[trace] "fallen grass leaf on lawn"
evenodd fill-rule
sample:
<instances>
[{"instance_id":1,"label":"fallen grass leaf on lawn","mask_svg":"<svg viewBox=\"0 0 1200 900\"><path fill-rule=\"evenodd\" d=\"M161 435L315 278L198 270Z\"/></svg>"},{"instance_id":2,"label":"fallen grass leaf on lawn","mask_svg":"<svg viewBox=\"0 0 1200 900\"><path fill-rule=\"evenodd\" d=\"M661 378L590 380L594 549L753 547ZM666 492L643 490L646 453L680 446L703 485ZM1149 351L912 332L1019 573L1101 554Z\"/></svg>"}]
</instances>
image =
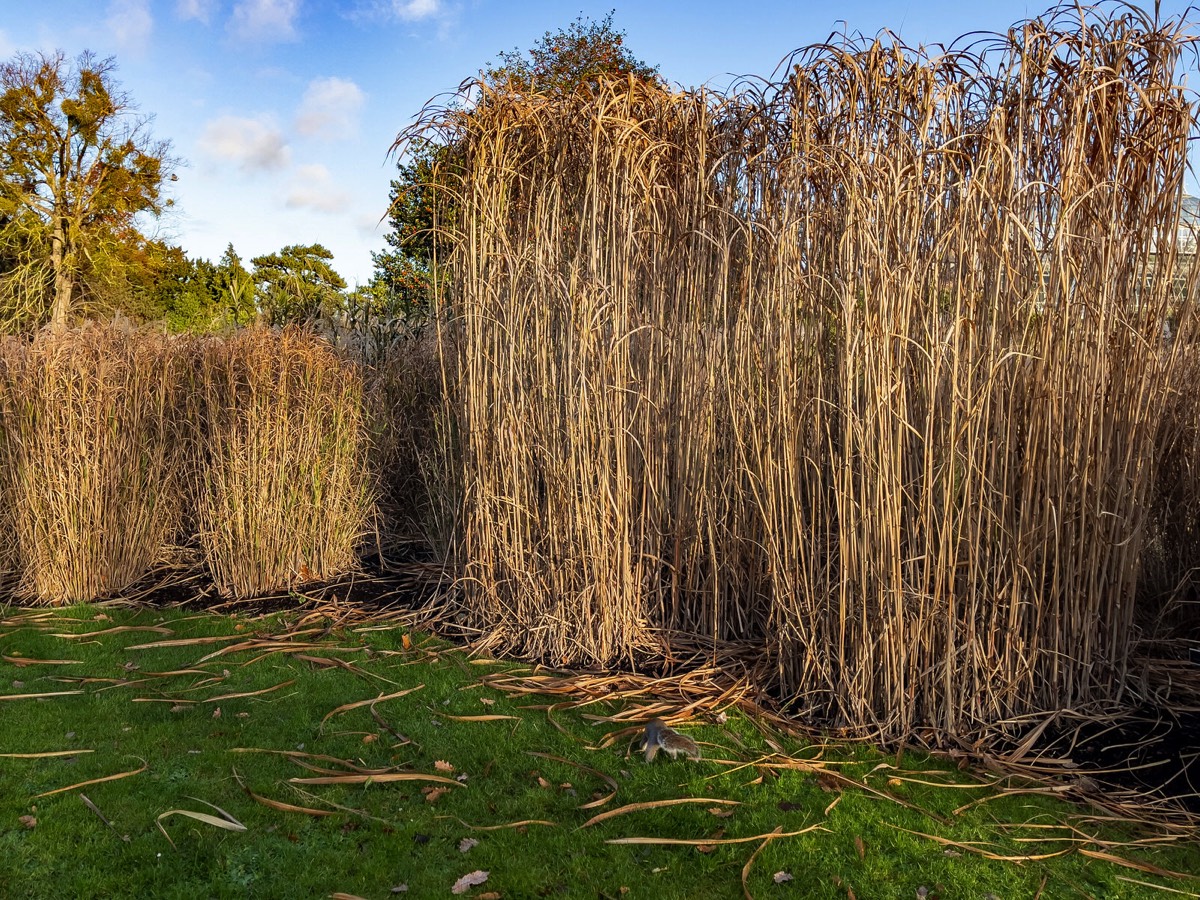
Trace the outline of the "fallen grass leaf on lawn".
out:
<instances>
[{"instance_id":1,"label":"fallen grass leaf on lawn","mask_svg":"<svg viewBox=\"0 0 1200 900\"><path fill-rule=\"evenodd\" d=\"M82 664L81 661L53 659L32 659L21 657L0 656L0 659L19 667L35 665L77 665Z\"/></svg>"},{"instance_id":2,"label":"fallen grass leaf on lawn","mask_svg":"<svg viewBox=\"0 0 1200 900\"><path fill-rule=\"evenodd\" d=\"M219 696L205 699L201 702L212 703L227 700L244 698L257 696L272 692L289 686L295 683L295 679L292 679L270 687L252 691L224 694Z\"/></svg>"},{"instance_id":3,"label":"fallen grass leaf on lawn","mask_svg":"<svg viewBox=\"0 0 1200 900\"><path fill-rule=\"evenodd\" d=\"M392 693L341 705L328 713L323 717L320 724L322 727L327 720L335 715L359 708L368 706L372 707L377 703L401 697L424 688L423 682L414 687Z\"/></svg>"},{"instance_id":4,"label":"fallen grass leaf on lawn","mask_svg":"<svg viewBox=\"0 0 1200 900\"><path fill-rule=\"evenodd\" d=\"M167 640L127 646L125 650L139 650L204 645L238 640L242 640L242 635L225 635L221 636L200 637Z\"/></svg>"},{"instance_id":5,"label":"fallen grass leaf on lawn","mask_svg":"<svg viewBox=\"0 0 1200 900\"><path fill-rule=\"evenodd\" d=\"M362 784L407 781L431 781L459 787L465 787L459 782L439 776L420 773L391 773L367 774L352 774L306 778L290 778L288 783L314 785L339 784Z\"/></svg>"},{"instance_id":6,"label":"fallen grass leaf on lawn","mask_svg":"<svg viewBox=\"0 0 1200 900\"><path fill-rule=\"evenodd\" d=\"M92 801L84 794L80 792L79 796L82 802L110 829L124 842L129 843L131 839L129 835L121 835L116 828Z\"/></svg>"},{"instance_id":7,"label":"fallen grass leaf on lawn","mask_svg":"<svg viewBox=\"0 0 1200 900\"><path fill-rule=\"evenodd\" d=\"M6 700L29 699L36 699L52 697L76 695L84 693L82 690L74 690L70 691L48 692L17 694L0 694L0 701Z\"/></svg>"},{"instance_id":8,"label":"fallen grass leaf on lawn","mask_svg":"<svg viewBox=\"0 0 1200 900\"><path fill-rule=\"evenodd\" d=\"M131 632L149 632L163 634L172 634L173 630L160 626L116 626L111 628L77 633L51 633L51 637L66 639L91 638L103 635Z\"/></svg>"},{"instance_id":9,"label":"fallen grass leaf on lawn","mask_svg":"<svg viewBox=\"0 0 1200 900\"><path fill-rule=\"evenodd\" d=\"M260 804L279 811L298 813L318 817L330 816L335 813L331 810L321 810L295 805L256 794L247 787L239 773L234 768L234 778L246 794Z\"/></svg>"},{"instance_id":10,"label":"fallen grass leaf on lawn","mask_svg":"<svg viewBox=\"0 0 1200 900\"><path fill-rule=\"evenodd\" d=\"M52 795L90 785L122 779L139 774L146 771L148 766L144 765L138 769L99 778L84 781L63 787L44 792L34 795L35 799Z\"/></svg>"},{"instance_id":11,"label":"fallen grass leaf on lawn","mask_svg":"<svg viewBox=\"0 0 1200 900\"><path fill-rule=\"evenodd\" d=\"M487 722L509 720L519 720L518 716L496 714L478 715L454 715L443 713L437 713L441 717L452 721L463 722Z\"/></svg>"},{"instance_id":12,"label":"fallen grass leaf on lawn","mask_svg":"<svg viewBox=\"0 0 1200 900\"><path fill-rule=\"evenodd\" d=\"M746 900L753 900L748 887L748 883L749 875L755 860L768 844L782 833L782 826L778 826L754 851L747 860L742 869L741 874L741 881L743 889L743 893Z\"/></svg>"},{"instance_id":13,"label":"fallen grass leaf on lawn","mask_svg":"<svg viewBox=\"0 0 1200 900\"><path fill-rule=\"evenodd\" d=\"M484 826L472 825L455 816L437 816L436 819L453 819L463 826L472 830L481 831L494 831L512 828L523 828L532 825L538 825L552 827L557 827L557 823L546 820L524 820L508 823Z\"/></svg>"},{"instance_id":14,"label":"fallen grass leaf on lawn","mask_svg":"<svg viewBox=\"0 0 1200 900\"><path fill-rule=\"evenodd\" d=\"M74 756L80 754L85 754L95 752L90 749L82 749L78 750L52 751L37 753L0 753L0 758L27 759L32 759Z\"/></svg>"},{"instance_id":15,"label":"fallen grass leaf on lawn","mask_svg":"<svg viewBox=\"0 0 1200 900\"><path fill-rule=\"evenodd\" d=\"M1196 879L1200 877L1196 875L1170 871L1148 863L1131 860L1101 851L1092 850L1085 848L1080 848L1078 852L1084 856L1165 878L1182 879Z\"/></svg>"},{"instance_id":16,"label":"fallen grass leaf on lawn","mask_svg":"<svg viewBox=\"0 0 1200 900\"><path fill-rule=\"evenodd\" d=\"M738 801L707 798L677 798L659 801L649 801L630 804L598 814L579 826L580 829L585 828L611 818L629 813L645 810L685 804L700 803L721 804L729 806L737 806L742 804Z\"/></svg>"},{"instance_id":17,"label":"fallen grass leaf on lawn","mask_svg":"<svg viewBox=\"0 0 1200 900\"><path fill-rule=\"evenodd\" d=\"M775 832L740 838L726 838L717 840L705 839L677 839L650 837L635 837L611 839L605 841L610 844L693 846L708 844L717 844L721 845L747 843L764 840L768 838L773 839L799 836L819 830L829 831L819 823L800 830L791 832Z\"/></svg>"},{"instance_id":18,"label":"fallen grass leaf on lawn","mask_svg":"<svg viewBox=\"0 0 1200 900\"><path fill-rule=\"evenodd\" d=\"M246 832L247 828L228 813L215 805L195 797L189 798L206 805L217 811L220 817L210 815L206 813L180 809L167 811L159 815L156 819L156 825L174 849L175 845L163 825L163 820L171 816L180 815L229 831L238 832Z\"/></svg>"}]
</instances>

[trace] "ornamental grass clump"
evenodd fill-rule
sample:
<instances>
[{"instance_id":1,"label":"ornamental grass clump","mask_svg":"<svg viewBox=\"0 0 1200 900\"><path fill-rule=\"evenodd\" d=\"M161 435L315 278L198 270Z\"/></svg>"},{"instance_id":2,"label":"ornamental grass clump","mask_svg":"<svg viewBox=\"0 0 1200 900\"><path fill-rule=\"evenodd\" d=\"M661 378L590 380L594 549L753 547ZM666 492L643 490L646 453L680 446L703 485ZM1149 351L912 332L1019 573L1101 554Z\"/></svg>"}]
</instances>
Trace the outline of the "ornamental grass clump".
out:
<instances>
[{"instance_id":1,"label":"ornamental grass clump","mask_svg":"<svg viewBox=\"0 0 1200 900\"><path fill-rule=\"evenodd\" d=\"M184 463L180 386L183 361L174 342L164 336L107 325L89 325L75 330L39 333L31 343L5 341L0 369L0 410L3 414L5 486L9 563L15 561L19 592L44 605L62 605L111 595L145 575L174 540L179 524Z\"/></svg>"},{"instance_id":2,"label":"ornamental grass clump","mask_svg":"<svg viewBox=\"0 0 1200 900\"><path fill-rule=\"evenodd\" d=\"M201 342L196 362L194 514L206 563L220 591L231 597L246 597L342 575L356 565L356 552L368 528L372 498L363 413L363 384L358 368L335 353L325 340L303 331L255 328Z\"/></svg>"},{"instance_id":3,"label":"ornamental grass clump","mask_svg":"<svg viewBox=\"0 0 1200 900\"><path fill-rule=\"evenodd\" d=\"M771 664L776 688L814 721L883 738L1019 727L1019 716L1121 697L1136 631L1132 626L1169 384L1186 371L1162 338L1165 322L1177 323L1177 347L1194 338L1195 268L1175 246L1194 111L1176 76L1187 36L1183 22L1123 7L1098 11L1063 9L994 37L935 53L889 40L850 40L797 53L775 81L748 82L721 96L632 79L597 79L570 94L521 92L476 82L463 103L429 113L405 138L432 135L449 145L436 176L454 283L438 300L448 404L458 443L462 510L454 543L467 615L500 646L556 662L608 662L720 640L753 641Z\"/></svg>"}]
</instances>

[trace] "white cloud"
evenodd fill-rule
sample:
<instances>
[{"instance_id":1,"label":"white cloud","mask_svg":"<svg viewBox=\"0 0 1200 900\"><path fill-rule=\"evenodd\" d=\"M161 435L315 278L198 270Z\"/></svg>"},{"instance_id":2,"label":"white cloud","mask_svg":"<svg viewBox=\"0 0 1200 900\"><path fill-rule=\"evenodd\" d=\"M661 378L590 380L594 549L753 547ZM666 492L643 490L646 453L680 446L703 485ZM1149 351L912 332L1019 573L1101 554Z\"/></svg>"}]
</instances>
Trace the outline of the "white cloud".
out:
<instances>
[{"instance_id":1,"label":"white cloud","mask_svg":"<svg viewBox=\"0 0 1200 900\"><path fill-rule=\"evenodd\" d=\"M314 79L310 82L303 97L295 122L296 130L302 135L334 139L351 137L357 132L359 115L366 98L363 91L352 81L335 77Z\"/></svg>"},{"instance_id":2,"label":"white cloud","mask_svg":"<svg viewBox=\"0 0 1200 900\"><path fill-rule=\"evenodd\" d=\"M325 213L339 213L347 211L351 203L351 198L348 193L339 189L329 171L323 164L297 166L285 204L290 208L306 208Z\"/></svg>"},{"instance_id":3,"label":"white cloud","mask_svg":"<svg viewBox=\"0 0 1200 900\"><path fill-rule=\"evenodd\" d=\"M391 4L392 12L396 17L406 21L417 21L435 16L442 12L442 5L440 0L392 0Z\"/></svg>"},{"instance_id":4,"label":"white cloud","mask_svg":"<svg viewBox=\"0 0 1200 900\"><path fill-rule=\"evenodd\" d=\"M298 37L295 26L295 19L299 11L300 0L238 0L234 7L228 26L231 33L238 38L249 41L278 42L294 40Z\"/></svg>"},{"instance_id":5,"label":"white cloud","mask_svg":"<svg viewBox=\"0 0 1200 900\"><path fill-rule=\"evenodd\" d=\"M116 43L124 49L141 50L146 46L153 30L153 18L149 6L149 0L110 0L107 9L106 24Z\"/></svg>"},{"instance_id":6,"label":"white cloud","mask_svg":"<svg viewBox=\"0 0 1200 900\"><path fill-rule=\"evenodd\" d=\"M176 7L176 15L183 20L196 20L209 25L217 6L217 0L177 0Z\"/></svg>"},{"instance_id":7,"label":"white cloud","mask_svg":"<svg viewBox=\"0 0 1200 900\"><path fill-rule=\"evenodd\" d=\"M286 167L290 161L290 151L279 129L262 120L230 116L222 116L207 123L199 140L200 149L210 157L217 160L236 163L245 171L277 170Z\"/></svg>"},{"instance_id":8,"label":"white cloud","mask_svg":"<svg viewBox=\"0 0 1200 900\"><path fill-rule=\"evenodd\" d=\"M440 0L359 0L347 17L360 21L380 21L397 20L407 22L416 22L433 19L444 21L453 18L453 5Z\"/></svg>"}]
</instances>

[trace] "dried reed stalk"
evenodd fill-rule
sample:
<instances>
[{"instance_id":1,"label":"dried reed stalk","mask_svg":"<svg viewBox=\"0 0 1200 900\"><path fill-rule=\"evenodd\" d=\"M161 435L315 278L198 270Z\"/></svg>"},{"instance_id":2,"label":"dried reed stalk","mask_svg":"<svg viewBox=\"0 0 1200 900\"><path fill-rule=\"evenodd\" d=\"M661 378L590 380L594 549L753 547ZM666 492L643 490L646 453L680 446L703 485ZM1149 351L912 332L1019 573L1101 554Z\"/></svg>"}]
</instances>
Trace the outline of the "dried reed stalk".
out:
<instances>
[{"instance_id":1,"label":"dried reed stalk","mask_svg":"<svg viewBox=\"0 0 1200 900\"><path fill-rule=\"evenodd\" d=\"M1195 113L1176 81L1185 26L1123 6L1115 12L1060 11L984 43L935 55L877 39L800 51L778 81L746 83L725 96L608 80L568 95L514 94L476 83L457 107L431 111L411 132L451 143L443 176L454 280L440 317L449 407L460 449L458 554L466 606L494 642L554 662L630 659L672 628L719 639L757 640L773 662L779 688L818 721L893 738L923 725L959 735L1026 713L1119 696L1123 688L1167 392L1193 329L1196 268L1176 258L1187 145ZM1168 319L1181 335L1172 348L1161 340Z\"/></svg>"},{"instance_id":2,"label":"dried reed stalk","mask_svg":"<svg viewBox=\"0 0 1200 900\"><path fill-rule=\"evenodd\" d=\"M223 594L245 597L341 575L356 564L356 551L368 527L372 498L363 415L362 379L357 367L338 356L324 340L302 331L249 329L227 338L206 340L199 348L196 390L196 463L193 490L200 541L209 569Z\"/></svg>"},{"instance_id":3,"label":"dried reed stalk","mask_svg":"<svg viewBox=\"0 0 1200 900\"><path fill-rule=\"evenodd\" d=\"M179 359L176 343L163 336L93 324L67 333L39 333L31 343L4 342L0 405L6 439L3 448L11 522L9 553L17 558L21 591L41 603L54 605L94 599L114 593L142 576L162 555L179 524L182 455Z\"/></svg>"}]
</instances>

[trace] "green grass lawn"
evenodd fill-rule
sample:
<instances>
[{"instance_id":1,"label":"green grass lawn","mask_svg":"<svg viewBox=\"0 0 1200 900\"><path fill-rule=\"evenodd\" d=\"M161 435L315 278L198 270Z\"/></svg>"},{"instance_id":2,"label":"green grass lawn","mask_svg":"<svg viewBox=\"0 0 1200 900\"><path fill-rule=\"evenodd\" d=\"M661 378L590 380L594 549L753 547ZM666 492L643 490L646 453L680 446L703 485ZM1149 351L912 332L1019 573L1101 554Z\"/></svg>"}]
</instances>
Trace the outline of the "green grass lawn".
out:
<instances>
[{"instance_id":1,"label":"green grass lawn","mask_svg":"<svg viewBox=\"0 0 1200 900\"><path fill-rule=\"evenodd\" d=\"M1200 879L1163 877L1086 855L1097 852L1176 872L1200 875L1200 845L1092 820L1087 811L1039 794L1001 794L944 762L907 753L896 770L896 757L863 747L829 750L773 738L795 760L823 758L844 780L795 764L754 765L773 752L758 729L740 713L685 729L701 742L706 759L643 762L630 737L603 744L622 724L603 720L620 706L544 711L547 701L503 694L479 682L497 669L402 628L365 627L297 634L297 614L247 621L196 612L78 607L55 613L0 610L0 898L212 897L449 896L458 878L479 871L488 878L463 894L472 897L741 898L743 868L753 856L746 884L754 898L970 898L1171 897L1200 895ZM592 817L633 804L690 798L702 801L634 809L582 828ZM285 636L285 644L236 647L269 635ZM630 839L698 841L704 844L613 843ZM341 706L406 691L401 695L339 711ZM349 776L357 783L300 783ZM227 828L182 813L205 814ZM17 759L12 754L67 754Z\"/></svg>"}]
</instances>

